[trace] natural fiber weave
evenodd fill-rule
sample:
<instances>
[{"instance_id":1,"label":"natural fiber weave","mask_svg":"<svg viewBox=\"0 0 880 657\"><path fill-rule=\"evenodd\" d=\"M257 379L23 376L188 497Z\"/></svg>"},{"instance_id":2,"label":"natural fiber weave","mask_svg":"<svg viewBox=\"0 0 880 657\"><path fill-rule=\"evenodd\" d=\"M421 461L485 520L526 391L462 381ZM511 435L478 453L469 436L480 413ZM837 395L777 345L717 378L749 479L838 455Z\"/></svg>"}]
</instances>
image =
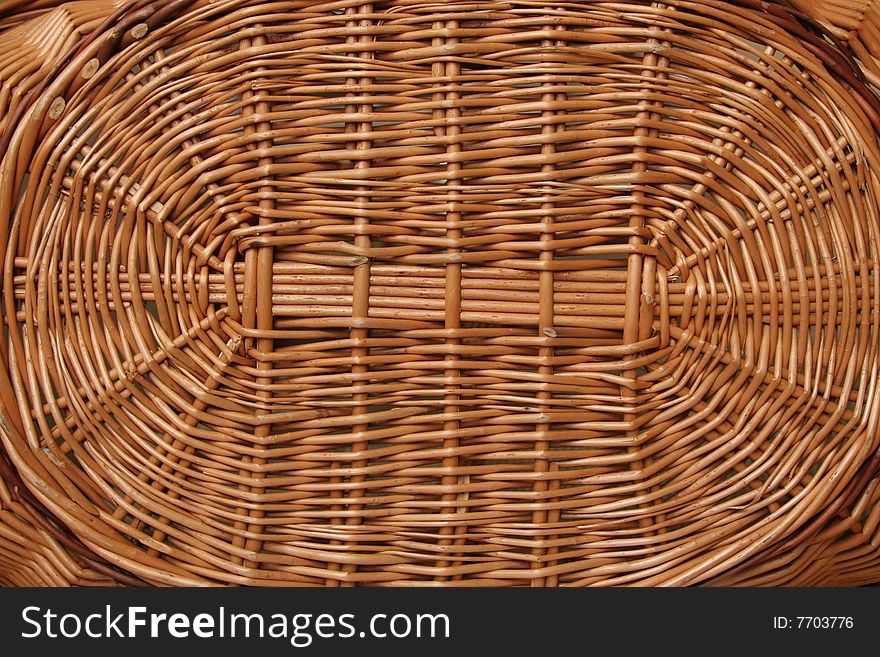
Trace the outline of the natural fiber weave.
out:
<instances>
[{"instance_id":1,"label":"natural fiber weave","mask_svg":"<svg viewBox=\"0 0 880 657\"><path fill-rule=\"evenodd\" d=\"M34 586L47 585L113 585L116 581L135 582L111 569L88 548L58 525L35 498L27 493L17 474L9 468L7 460L0 450L0 585ZM6 126L8 117L18 111L22 100L49 75L60 58L86 34L96 28L116 7L113 3L94 0L90 2L73 2L55 10L51 5L60 3L38 3L39 7L9 7L10 3L0 3L0 78L3 82L0 91L0 129Z\"/></svg>"},{"instance_id":2,"label":"natural fiber weave","mask_svg":"<svg viewBox=\"0 0 880 657\"><path fill-rule=\"evenodd\" d=\"M2 407L0 575L7 583L106 583L289 585L855 585L880 581L880 460L878 454L880 103L845 43L784 3L755 1L595 2L251 2L78 2L75 9L30 7L36 18L12 24L0 37L0 65L20 61L19 43L41 43L43 50L6 112L0 152L0 241L4 246ZM108 19L48 28L52 16L95 16ZM21 549L33 534L45 549L30 557Z\"/></svg>"},{"instance_id":3,"label":"natural fiber weave","mask_svg":"<svg viewBox=\"0 0 880 657\"><path fill-rule=\"evenodd\" d=\"M793 4L807 15L820 22L830 35L846 44L856 57L875 88L880 88L880 0L792 0Z\"/></svg>"}]
</instances>

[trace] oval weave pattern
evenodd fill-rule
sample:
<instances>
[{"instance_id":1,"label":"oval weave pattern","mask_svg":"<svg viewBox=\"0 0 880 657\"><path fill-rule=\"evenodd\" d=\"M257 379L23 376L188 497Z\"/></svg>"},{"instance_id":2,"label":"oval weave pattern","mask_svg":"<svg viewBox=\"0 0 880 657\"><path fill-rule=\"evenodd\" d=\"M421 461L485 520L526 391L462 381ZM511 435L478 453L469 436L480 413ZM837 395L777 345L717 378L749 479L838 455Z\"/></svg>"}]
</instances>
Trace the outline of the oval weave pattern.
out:
<instances>
[{"instance_id":1,"label":"oval weave pattern","mask_svg":"<svg viewBox=\"0 0 880 657\"><path fill-rule=\"evenodd\" d=\"M0 448L0 586L45 586L84 585L110 586L120 580L135 583L131 578L111 569L90 550L55 523L37 499L21 493L26 490ZM39 2L39 8L32 8L30 3L0 2L0 127L1 131L16 113L31 91L39 86L65 53L116 9L116 0L90 0L63 4L58 2ZM16 413L13 408L0 409L0 420L4 412Z\"/></svg>"},{"instance_id":2,"label":"oval weave pattern","mask_svg":"<svg viewBox=\"0 0 880 657\"><path fill-rule=\"evenodd\" d=\"M845 53L806 28L776 3L703 1L647 2L418 1L250 2L133 2L71 48L6 127L2 165L4 355L2 436L10 467L39 504L102 563L151 584L540 586L861 584L880 580L878 405L880 106Z\"/></svg>"}]
</instances>

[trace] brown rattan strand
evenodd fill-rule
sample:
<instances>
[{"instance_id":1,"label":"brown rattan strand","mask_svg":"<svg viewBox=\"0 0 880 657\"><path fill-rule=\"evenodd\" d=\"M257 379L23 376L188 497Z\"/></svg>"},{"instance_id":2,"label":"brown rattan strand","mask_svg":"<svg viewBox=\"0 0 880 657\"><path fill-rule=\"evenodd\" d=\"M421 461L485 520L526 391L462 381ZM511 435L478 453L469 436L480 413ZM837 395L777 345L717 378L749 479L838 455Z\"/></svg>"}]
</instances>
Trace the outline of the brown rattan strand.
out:
<instances>
[{"instance_id":1,"label":"brown rattan strand","mask_svg":"<svg viewBox=\"0 0 880 657\"><path fill-rule=\"evenodd\" d=\"M285 585L852 585L880 582L880 461L878 454L880 108L870 68L827 15L815 21L784 3L755 1L597 2L244 2L220 0L116 4L90 33L65 41L25 83L28 96L4 109L0 204L5 329L0 377L4 450L0 574L7 583L102 583ZM45 551L24 555L25 537L37 534ZM0 36L34 29L53 9Z\"/></svg>"}]
</instances>

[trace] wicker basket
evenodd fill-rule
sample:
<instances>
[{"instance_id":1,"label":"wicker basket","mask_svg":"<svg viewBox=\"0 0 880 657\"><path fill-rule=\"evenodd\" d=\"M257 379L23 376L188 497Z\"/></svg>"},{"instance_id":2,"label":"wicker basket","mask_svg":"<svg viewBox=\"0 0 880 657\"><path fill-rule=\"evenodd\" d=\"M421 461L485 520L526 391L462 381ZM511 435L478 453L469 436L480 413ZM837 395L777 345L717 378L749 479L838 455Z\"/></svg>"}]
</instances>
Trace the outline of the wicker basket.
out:
<instances>
[{"instance_id":1,"label":"wicker basket","mask_svg":"<svg viewBox=\"0 0 880 657\"><path fill-rule=\"evenodd\" d=\"M584 586L588 585L852 585L880 582L880 385L880 108L872 2L798 3L706 0L547 3L527 0L273 2L92 0L73 4L0 2L0 242L4 247L2 298L6 337L0 350L0 581L11 584Z\"/></svg>"}]
</instances>

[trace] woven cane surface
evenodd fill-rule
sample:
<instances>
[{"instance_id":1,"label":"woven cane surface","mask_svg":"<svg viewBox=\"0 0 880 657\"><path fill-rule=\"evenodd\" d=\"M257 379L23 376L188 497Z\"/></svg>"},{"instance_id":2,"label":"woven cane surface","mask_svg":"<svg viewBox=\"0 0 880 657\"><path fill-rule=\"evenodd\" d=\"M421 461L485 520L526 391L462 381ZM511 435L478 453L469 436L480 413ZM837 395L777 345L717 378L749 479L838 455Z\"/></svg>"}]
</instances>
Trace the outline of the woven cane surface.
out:
<instances>
[{"instance_id":1,"label":"woven cane surface","mask_svg":"<svg viewBox=\"0 0 880 657\"><path fill-rule=\"evenodd\" d=\"M3 78L0 195L4 330L0 384L3 448L0 579L21 582L284 585L850 585L880 581L878 406L880 101L849 48L788 4L715 1L426 2L422 1L83 2L0 13L0 62L21 75ZM38 534L45 565L22 548Z\"/></svg>"}]
</instances>

